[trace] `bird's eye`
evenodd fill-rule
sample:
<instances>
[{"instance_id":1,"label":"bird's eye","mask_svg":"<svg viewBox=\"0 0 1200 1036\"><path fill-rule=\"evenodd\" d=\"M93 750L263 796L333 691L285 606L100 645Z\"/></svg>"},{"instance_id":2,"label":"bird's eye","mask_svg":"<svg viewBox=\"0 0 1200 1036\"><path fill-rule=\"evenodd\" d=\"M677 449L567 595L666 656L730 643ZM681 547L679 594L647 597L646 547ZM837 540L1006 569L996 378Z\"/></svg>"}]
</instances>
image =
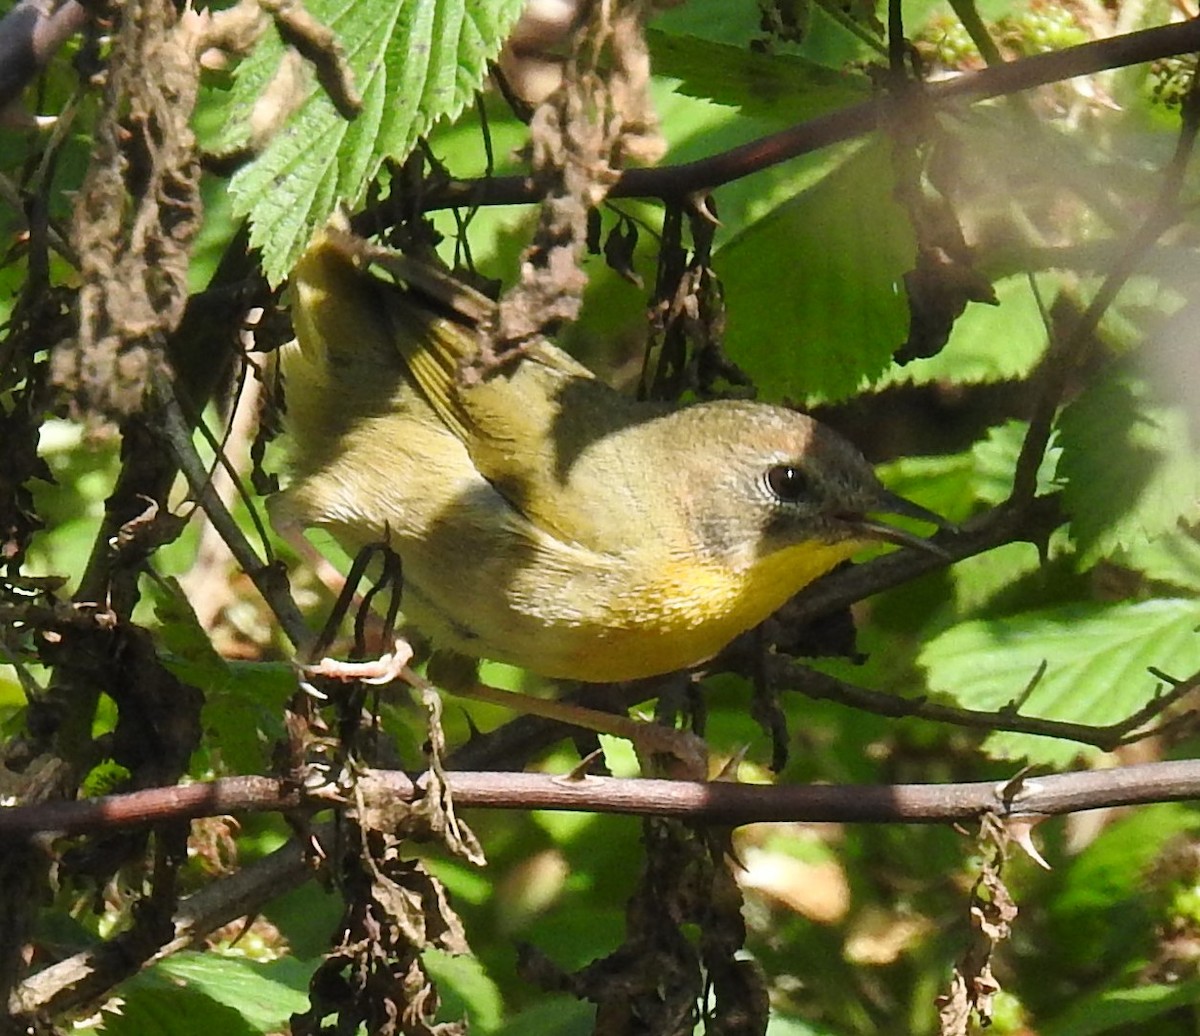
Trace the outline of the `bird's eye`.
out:
<instances>
[{"instance_id":1,"label":"bird's eye","mask_svg":"<svg viewBox=\"0 0 1200 1036\"><path fill-rule=\"evenodd\" d=\"M776 465L767 470L765 480L770 492L782 503L798 503L810 494L810 482L806 474L796 467L789 465Z\"/></svg>"}]
</instances>

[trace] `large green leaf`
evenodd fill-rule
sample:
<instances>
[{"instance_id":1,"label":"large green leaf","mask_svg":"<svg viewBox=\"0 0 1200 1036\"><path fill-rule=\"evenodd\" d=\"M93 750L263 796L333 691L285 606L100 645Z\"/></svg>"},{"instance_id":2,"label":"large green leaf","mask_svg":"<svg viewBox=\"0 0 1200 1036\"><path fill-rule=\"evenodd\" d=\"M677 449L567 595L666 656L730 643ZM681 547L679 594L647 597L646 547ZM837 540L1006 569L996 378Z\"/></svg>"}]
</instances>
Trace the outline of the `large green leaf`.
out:
<instances>
[{"instance_id":1,"label":"large green leaf","mask_svg":"<svg viewBox=\"0 0 1200 1036\"><path fill-rule=\"evenodd\" d=\"M470 1018L471 1031L492 1032L499 1027L503 1017L503 1005L501 993L495 982L477 958L468 956L457 956L429 949L423 956L423 960L438 988L442 1003L438 1016L445 1019Z\"/></svg>"},{"instance_id":2,"label":"large green leaf","mask_svg":"<svg viewBox=\"0 0 1200 1036\"><path fill-rule=\"evenodd\" d=\"M313 0L306 8L339 36L363 103L356 119L346 121L310 73L306 99L255 160L237 172L231 182L238 213L251 215L251 243L263 250L263 267L270 281L281 281L313 232L342 200L352 206L361 200L385 158L403 159L439 119L457 116L482 84L489 60L494 59L523 5L522 0L404 0L383 4L368 0ZM244 143L251 110L278 67L284 51L282 41L272 33L238 72L228 146Z\"/></svg>"},{"instance_id":3,"label":"large green leaf","mask_svg":"<svg viewBox=\"0 0 1200 1036\"><path fill-rule=\"evenodd\" d=\"M1149 541L1175 528L1181 519L1194 521L1200 514L1200 463L1192 443L1189 421L1183 408L1160 405L1144 380L1119 365L1094 382L1062 413L1059 425L1062 452L1057 471L1065 481L1064 502L1071 518L1071 529L1084 565L1092 564L1121 548Z\"/></svg>"},{"instance_id":4,"label":"large green leaf","mask_svg":"<svg viewBox=\"0 0 1200 1036\"><path fill-rule=\"evenodd\" d=\"M725 284L730 314L727 345L732 358L774 396L844 398L887 368L893 352L907 337L907 308L900 278L914 262L915 246L905 211L893 200L889 151L885 144L876 141L861 148L817 184L793 198L731 240L714 256L714 266Z\"/></svg>"},{"instance_id":5,"label":"large green leaf","mask_svg":"<svg viewBox=\"0 0 1200 1036\"><path fill-rule=\"evenodd\" d=\"M1019 714L1101 726L1121 720L1148 702L1160 683L1147 670L1151 665L1181 679L1200 669L1200 602L1180 599L1161 599L1110 605L1081 603L994 619L969 621L953 627L927 643L918 660L927 669L929 687L969 709L998 710L1018 700L1045 662L1045 672L1020 707ZM984 745L993 755L1063 766L1086 750L1073 742L1009 733L996 733Z\"/></svg>"}]
</instances>

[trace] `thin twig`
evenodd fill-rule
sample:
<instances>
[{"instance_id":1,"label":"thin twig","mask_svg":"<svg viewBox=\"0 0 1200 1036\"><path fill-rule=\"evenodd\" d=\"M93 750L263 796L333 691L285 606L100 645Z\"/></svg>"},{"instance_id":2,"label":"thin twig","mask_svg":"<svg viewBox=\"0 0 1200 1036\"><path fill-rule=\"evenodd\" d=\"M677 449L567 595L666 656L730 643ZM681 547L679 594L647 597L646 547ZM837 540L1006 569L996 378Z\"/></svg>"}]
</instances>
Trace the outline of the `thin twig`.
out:
<instances>
[{"instance_id":1,"label":"thin twig","mask_svg":"<svg viewBox=\"0 0 1200 1036\"><path fill-rule=\"evenodd\" d=\"M1121 721L1105 726L1098 726L1020 715L1015 706L1006 706L994 711L972 710L931 702L923 698L906 698L861 687L798 664L780 656L771 656L767 664L776 687L797 691L811 698L832 701L875 714L896 718L915 718L973 729L1014 732L1055 738L1093 746L1108 751L1153 735L1157 730L1141 731L1142 727L1185 696L1200 687L1200 673L1173 686Z\"/></svg>"},{"instance_id":2,"label":"thin twig","mask_svg":"<svg viewBox=\"0 0 1200 1036\"><path fill-rule=\"evenodd\" d=\"M310 632L288 588L286 573L280 565L263 563L212 485L206 469L193 444L188 426L169 380L163 376L156 380L156 390L161 400L162 431L195 499L274 613L285 633L298 649L311 640Z\"/></svg>"}]
</instances>

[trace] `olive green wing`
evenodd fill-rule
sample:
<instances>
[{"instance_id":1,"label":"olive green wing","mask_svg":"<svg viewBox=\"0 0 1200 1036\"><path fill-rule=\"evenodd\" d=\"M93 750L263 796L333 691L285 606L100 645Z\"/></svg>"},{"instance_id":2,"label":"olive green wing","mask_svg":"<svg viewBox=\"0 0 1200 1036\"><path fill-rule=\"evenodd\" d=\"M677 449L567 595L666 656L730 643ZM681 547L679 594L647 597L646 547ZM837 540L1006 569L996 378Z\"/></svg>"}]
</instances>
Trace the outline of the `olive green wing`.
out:
<instances>
[{"instance_id":1,"label":"olive green wing","mask_svg":"<svg viewBox=\"0 0 1200 1036\"><path fill-rule=\"evenodd\" d=\"M418 388L448 428L463 441L479 472L522 514L556 539L598 550L615 549L611 519L597 510L610 504L602 499L603 479L577 467L590 442L608 432L615 421L623 426L625 399L594 377L592 373L548 341L529 342L517 358L490 372L478 373L471 367L479 358L484 330L494 316L494 304L454 280L427 268L415 275L413 262L399 257L386 265L388 273L404 279L405 284L384 284L382 293L394 343Z\"/></svg>"}]
</instances>

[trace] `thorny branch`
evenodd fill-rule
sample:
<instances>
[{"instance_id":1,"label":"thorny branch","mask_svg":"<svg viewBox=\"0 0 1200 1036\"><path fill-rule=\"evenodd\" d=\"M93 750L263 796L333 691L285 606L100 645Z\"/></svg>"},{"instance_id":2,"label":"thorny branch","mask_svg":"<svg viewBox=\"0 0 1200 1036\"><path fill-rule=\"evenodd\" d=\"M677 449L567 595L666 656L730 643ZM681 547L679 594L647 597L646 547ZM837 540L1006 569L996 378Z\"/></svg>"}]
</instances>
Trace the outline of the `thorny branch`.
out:
<instances>
[{"instance_id":1,"label":"thorny branch","mask_svg":"<svg viewBox=\"0 0 1200 1036\"><path fill-rule=\"evenodd\" d=\"M686 781L648 778L566 777L540 773L451 771L444 776L457 805L488 809L547 810L681 818L700 823L726 825L772 822L818 822L927 824L970 820L990 811L1005 820L1051 817L1085 810L1200 798L1200 760L1180 760L1104 769L1019 777L1012 780L938 784L822 785L757 785L723 781ZM0 810L0 832L11 839L46 832L72 834L223 814L329 809L328 799L306 798L301 790L279 777L244 776L69 802L55 802ZM429 776L373 769L362 772L364 786L399 803L418 801L424 793Z\"/></svg>"}]
</instances>

